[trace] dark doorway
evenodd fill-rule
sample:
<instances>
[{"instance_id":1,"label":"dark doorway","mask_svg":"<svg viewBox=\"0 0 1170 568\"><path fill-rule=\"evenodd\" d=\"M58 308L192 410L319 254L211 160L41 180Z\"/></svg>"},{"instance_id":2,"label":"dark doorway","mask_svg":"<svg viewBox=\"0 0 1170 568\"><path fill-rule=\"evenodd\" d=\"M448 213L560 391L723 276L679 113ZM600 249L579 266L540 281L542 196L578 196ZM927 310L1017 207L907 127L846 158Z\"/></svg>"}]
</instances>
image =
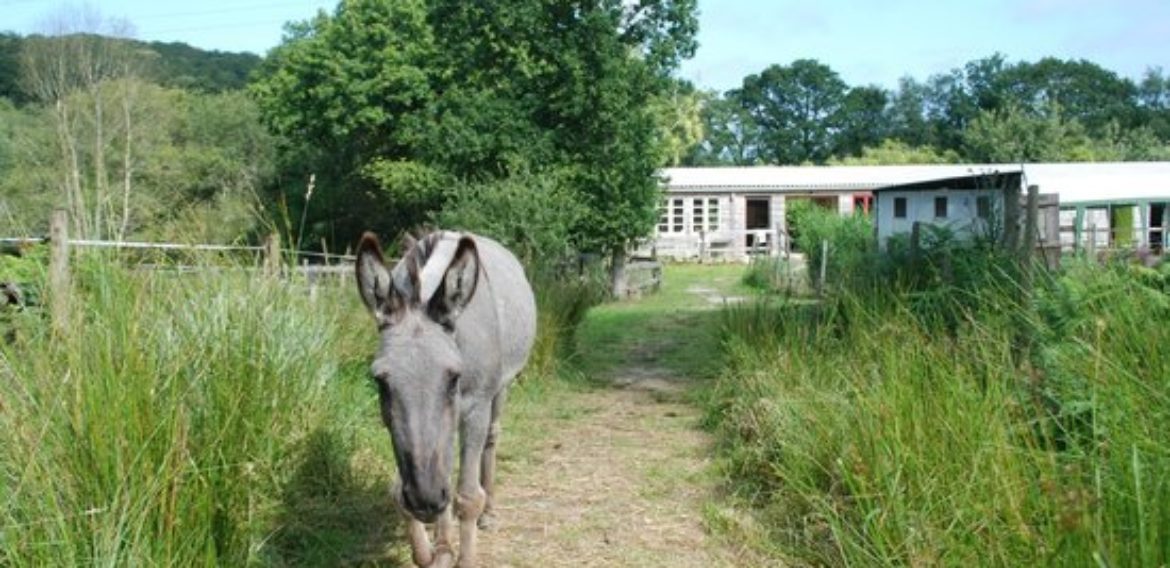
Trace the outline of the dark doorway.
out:
<instances>
[{"instance_id":1,"label":"dark doorway","mask_svg":"<svg viewBox=\"0 0 1170 568\"><path fill-rule=\"evenodd\" d=\"M1156 251L1161 252L1164 248L1167 241L1165 231L1167 225L1166 213L1167 203L1155 203L1150 205L1149 230L1149 240L1150 248Z\"/></svg>"},{"instance_id":2,"label":"dark doorway","mask_svg":"<svg viewBox=\"0 0 1170 568\"><path fill-rule=\"evenodd\" d=\"M769 208L770 202L769 198L748 198L746 202L746 228L750 230L757 229L770 229L770 213Z\"/></svg>"},{"instance_id":3,"label":"dark doorway","mask_svg":"<svg viewBox=\"0 0 1170 568\"><path fill-rule=\"evenodd\" d=\"M751 232L769 229L771 224L770 217L770 198L746 198L746 229L750 231L746 234L745 245L750 252L759 248L767 246L766 233Z\"/></svg>"}]
</instances>

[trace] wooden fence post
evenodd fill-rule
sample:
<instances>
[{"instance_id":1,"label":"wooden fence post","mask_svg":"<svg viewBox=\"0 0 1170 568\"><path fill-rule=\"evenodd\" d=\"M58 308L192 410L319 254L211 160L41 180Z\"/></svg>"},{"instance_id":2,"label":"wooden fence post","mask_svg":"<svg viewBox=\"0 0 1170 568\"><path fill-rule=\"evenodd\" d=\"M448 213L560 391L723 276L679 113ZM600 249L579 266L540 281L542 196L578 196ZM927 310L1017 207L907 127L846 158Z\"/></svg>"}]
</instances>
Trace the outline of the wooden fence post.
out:
<instances>
[{"instance_id":1,"label":"wooden fence post","mask_svg":"<svg viewBox=\"0 0 1170 568\"><path fill-rule=\"evenodd\" d=\"M1160 241L1161 245L1161 250L1164 251L1168 248L1170 248L1170 202L1163 205L1162 221Z\"/></svg>"},{"instance_id":2,"label":"wooden fence post","mask_svg":"<svg viewBox=\"0 0 1170 568\"><path fill-rule=\"evenodd\" d=\"M267 276L272 277L281 275L282 260L280 256L280 239L278 234L274 233L269 235L265 242L264 271Z\"/></svg>"},{"instance_id":3,"label":"wooden fence post","mask_svg":"<svg viewBox=\"0 0 1170 568\"><path fill-rule=\"evenodd\" d=\"M53 210L50 223L50 237L49 290L50 309L53 329L60 336L67 334L71 328L70 322L72 293L70 271L70 253L68 237L68 213L62 209Z\"/></svg>"},{"instance_id":4,"label":"wooden fence post","mask_svg":"<svg viewBox=\"0 0 1170 568\"><path fill-rule=\"evenodd\" d=\"M1019 255L1023 292L1030 297L1032 291L1034 263L1038 224L1039 198L1039 185L1028 185L1027 189L1024 234L1022 236Z\"/></svg>"},{"instance_id":5,"label":"wooden fence post","mask_svg":"<svg viewBox=\"0 0 1170 568\"><path fill-rule=\"evenodd\" d=\"M1006 184L1003 189L1004 219L1003 248L1010 255L1017 255L1019 245L1020 221L1020 189L1018 185Z\"/></svg>"},{"instance_id":6,"label":"wooden fence post","mask_svg":"<svg viewBox=\"0 0 1170 568\"><path fill-rule=\"evenodd\" d=\"M817 297L822 297L824 292L826 281L827 260L829 252L829 242L823 239L822 243L817 292Z\"/></svg>"},{"instance_id":7,"label":"wooden fence post","mask_svg":"<svg viewBox=\"0 0 1170 568\"><path fill-rule=\"evenodd\" d=\"M1087 257L1093 261L1096 262L1097 240L1096 235L1097 231L1097 227L1095 223L1090 223L1088 230L1089 237L1086 248Z\"/></svg>"}]
</instances>

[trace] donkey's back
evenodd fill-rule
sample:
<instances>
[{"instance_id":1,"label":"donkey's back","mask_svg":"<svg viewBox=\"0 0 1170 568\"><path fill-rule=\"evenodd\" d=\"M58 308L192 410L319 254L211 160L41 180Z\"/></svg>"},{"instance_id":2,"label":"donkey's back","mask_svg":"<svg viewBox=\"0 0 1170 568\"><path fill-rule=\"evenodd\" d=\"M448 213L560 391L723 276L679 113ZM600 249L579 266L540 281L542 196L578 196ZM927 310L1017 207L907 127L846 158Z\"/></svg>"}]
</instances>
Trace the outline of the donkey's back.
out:
<instances>
[{"instance_id":1,"label":"donkey's back","mask_svg":"<svg viewBox=\"0 0 1170 568\"><path fill-rule=\"evenodd\" d=\"M400 287L411 287L410 266L412 262L421 267L418 279L424 296L445 284L443 273L439 269L446 267L461 239L470 238L475 244L479 259L480 277L470 301L453 323L455 336L467 366L466 373L476 375L475 379L480 383L479 394L489 396L506 387L525 365L535 338L536 328L536 308L534 294L519 260L505 247L493 239L476 234L437 230L419 239L394 269L394 279ZM412 253L422 258L411 259Z\"/></svg>"}]
</instances>

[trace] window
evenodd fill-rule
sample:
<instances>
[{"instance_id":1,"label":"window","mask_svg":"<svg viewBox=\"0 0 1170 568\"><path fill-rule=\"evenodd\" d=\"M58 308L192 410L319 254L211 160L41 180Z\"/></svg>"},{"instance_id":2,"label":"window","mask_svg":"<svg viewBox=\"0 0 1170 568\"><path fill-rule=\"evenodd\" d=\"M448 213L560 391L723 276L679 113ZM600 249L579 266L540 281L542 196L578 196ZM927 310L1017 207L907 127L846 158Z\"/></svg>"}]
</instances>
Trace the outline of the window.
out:
<instances>
[{"instance_id":1,"label":"window","mask_svg":"<svg viewBox=\"0 0 1170 568\"><path fill-rule=\"evenodd\" d=\"M718 198L710 197L696 197L694 198L671 198L663 200L659 209L660 214L657 228L658 234L677 234L686 233L697 234L702 231L711 232L718 231L720 223L720 207Z\"/></svg>"},{"instance_id":2,"label":"window","mask_svg":"<svg viewBox=\"0 0 1170 568\"><path fill-rule=\"evenodd\" d=\"M981 219L989 219L991 216L991 198L988 196L977 196L976 201L977 217Z\"/></svg>"},{"instance_id":3,"label":"window","mask_svg":"<svg viewBox=\"0 0 1170 568\"><path fill-rule=\"evenodd\" d=\"M934 198L934 214L935 218L947 218L947 197L943 196L939 196Z\"/></svg>"},{"instance_id":4,"label":"window","mask_svg":"<svg viewBox=\"0 0 1170 568\"><path fill-rule=\"evenodd\" d=\"M907 217L907 198L903 197L894 197L894 218L902 219Z\"/></svg>"},{"instance_id":5,"label":"window","mask_svg":"<svg viewBox=\"0 0 1170 568\"><path fill-rule=\"evenodd\" d=\"M680 198L676 198L672 200L671 207L671 223L670 232L677 233L682 233L684 229L684 218L685 213L684 204L684 199Z\"/></svg>"}]
</instances>

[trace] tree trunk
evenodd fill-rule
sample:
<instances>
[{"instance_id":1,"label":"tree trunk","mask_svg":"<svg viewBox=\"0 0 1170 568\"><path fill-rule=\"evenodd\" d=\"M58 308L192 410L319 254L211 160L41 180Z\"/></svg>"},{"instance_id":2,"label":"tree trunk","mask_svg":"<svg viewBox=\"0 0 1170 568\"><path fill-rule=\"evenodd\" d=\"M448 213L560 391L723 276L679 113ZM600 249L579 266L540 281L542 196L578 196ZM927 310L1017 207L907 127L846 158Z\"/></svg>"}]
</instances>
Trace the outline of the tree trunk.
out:
<instances>
[{"instance_id":1,"label":"tree trunk","mask_svg":"<svg viewBox=\"0 0 1170 568\"><path fill-rule=\"evenodd\" d=\"M626 272L626 256L624 247L618 247L613 250L611 260L611 292L614 298L619 299L625 298L628 293L628 280Z\"/></svg>"},{"instance_id":2,"label":"tree trunk","mask_svg":"<svg viewBox=\"0 0 1170 568\"><path fill-rule=\"evenodd\" d=\"M104 130L105 112L100 84L92 83L90 87L90 93L93 100L94 125L93 140L93 151L94 223L98 238L103 238L107 236L112 225L106 218L106 213L109 206L108 184L105 159L105 134Z\"/></svg>"},{"instance_id":3,"label":"tree trunk","mask_svg":"<svg viewBox=\"0 0 1170 568\"><path fill-rule=\"evenodd\" d=\"M122 209L120 223L117 235L119 241L124 240L128 229L130 216L130 198L132 185L132 154L133 128L130 97L130 91L131 87L129 78L122 78L127 91L123 95L122 107L125 133L123 152L123 176Z\"/></svg>"}]
</instances>

